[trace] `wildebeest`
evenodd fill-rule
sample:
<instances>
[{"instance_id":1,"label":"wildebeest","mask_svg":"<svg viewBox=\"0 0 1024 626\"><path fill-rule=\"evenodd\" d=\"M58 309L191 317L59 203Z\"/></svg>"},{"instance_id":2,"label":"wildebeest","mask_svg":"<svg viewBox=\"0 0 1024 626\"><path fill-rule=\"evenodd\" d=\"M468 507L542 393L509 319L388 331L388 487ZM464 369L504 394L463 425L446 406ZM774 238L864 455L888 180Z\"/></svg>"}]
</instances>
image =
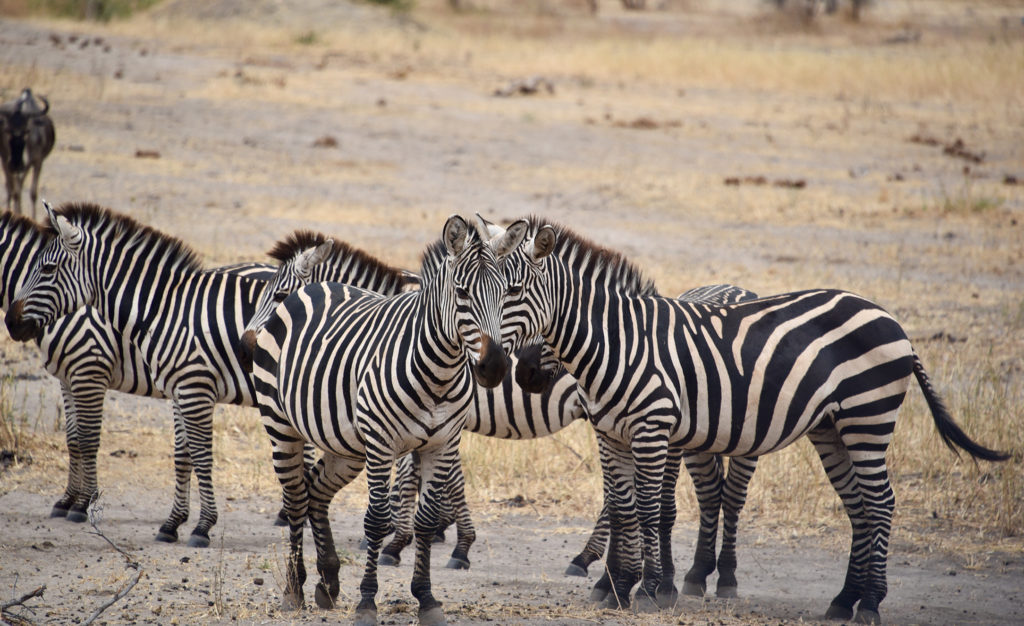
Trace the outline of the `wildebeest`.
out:
<instances>
[{"instance_id":1,"label":"wildebeest","mask_svg":"<svg viewBox=\"0 0 1024 626\"><path fill-rule=\"evenodd\" d=\"M6 181L7 199L6 208L21 214L21 195L24 179L30 167L34 173L30 193L33 217L38 193L38 184L42 163L52 150L55 142L54 124L48 115L49 101L40 95L37 99L43 103L41 107L29 88L25 88L17 99L0 105L0 156Z\"/></svg>"}]
</instances>

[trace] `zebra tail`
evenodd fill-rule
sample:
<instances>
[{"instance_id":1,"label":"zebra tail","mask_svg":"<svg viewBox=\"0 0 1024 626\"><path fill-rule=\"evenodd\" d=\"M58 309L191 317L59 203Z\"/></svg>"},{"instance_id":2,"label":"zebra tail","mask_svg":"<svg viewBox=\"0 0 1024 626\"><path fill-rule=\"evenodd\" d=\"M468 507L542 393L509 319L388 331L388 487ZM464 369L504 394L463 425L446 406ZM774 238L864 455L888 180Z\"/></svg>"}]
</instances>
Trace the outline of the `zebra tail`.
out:
<instances>
[{"instance_id":1,"label":"zebra tail","mask_svg":"<svg viewBox=\"0 0 1024 626\"><path fill-rule=\"evenodd\" d=\"M913 370L921 388L933 417L937 429L944 443L955 453L959 456L958 448L962 449L976 459L991 461L1004 461L1010 458L1010 454L985 447L972 440L953 419L938 394L934 389L919 357L915 352L913 356Z\"/></svg>"}]
</instances>

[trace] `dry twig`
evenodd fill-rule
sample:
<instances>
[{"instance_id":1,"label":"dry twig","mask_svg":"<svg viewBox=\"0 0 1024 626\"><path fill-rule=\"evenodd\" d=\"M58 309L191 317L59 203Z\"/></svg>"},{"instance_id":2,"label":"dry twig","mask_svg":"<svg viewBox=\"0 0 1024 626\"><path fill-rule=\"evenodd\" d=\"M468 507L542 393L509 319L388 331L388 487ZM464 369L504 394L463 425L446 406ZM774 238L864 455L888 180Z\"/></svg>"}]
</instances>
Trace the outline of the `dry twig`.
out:
<instances>
[{"instance_id":1,"label":"dry twig","mask_svg":"<svg viewBox=\"0 0 1024 626\"><path fill-rule=\"evenodd\" d=\"M43 585L17 598L3 602L0 606L0 619L3 623L22 624L33 624L30 620L21 615L8 613L8 609L18 606L23 606L31 612L31 608L25 605L28 600L38 596L42 596L47 586Z\"/></svg>"},{"instance_id":2,"label":"dry twig","mask_svg":"<svg viewBox=\"0 0 1024 626\"><path fill-rule=\"evenodd\" d=\"M131 557L129 553L117 545L100 530L98 525L102 514L102 508L99 504L99 495L98 491L92 498L88 511L89 522L93 529L90 533L99 536L125 558L127 568L135 570L133 575L121 588L115 595L95 610L87 620L83 622L83 626L87 626L95 621L102 612L127 595L138 582L142 574L141 565Z\"/></svg>"}]
</instances>

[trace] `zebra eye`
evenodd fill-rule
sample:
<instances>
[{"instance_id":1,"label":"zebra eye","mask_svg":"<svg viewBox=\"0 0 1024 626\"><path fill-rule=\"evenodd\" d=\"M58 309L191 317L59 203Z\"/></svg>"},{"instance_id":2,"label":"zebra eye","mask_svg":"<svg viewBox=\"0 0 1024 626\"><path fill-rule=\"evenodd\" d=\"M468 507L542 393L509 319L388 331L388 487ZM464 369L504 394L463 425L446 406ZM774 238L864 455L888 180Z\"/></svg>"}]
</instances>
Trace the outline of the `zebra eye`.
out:
<instances>
[{"instance_id":1,"label":"zebra eye","mask_svg":"<svg viewBox=\"0 0 1024 626\"><path fill-rule=\"evenodd\" d=\"M42 264L41 270L42 274L50 275L56 272L57 268L57 264L52 262L48 262Z\"/></svg>"},{"instance_id":2,"label":"zebra eye","mask_svg":"<svg viewBox=\"0 0 1024 626\"><path fill-rule=\"evenodd\" d=\"M517 284L515 285L510 285L507 291L507 296L517 296L521 294L523 290L523 284Z\"/></svg>"},{"instance_id":3,"label":"zebra eye","mask_svg":"<svg viewBox=\"0 0 1024 626\"><path fill-rule=\"evenodd\" d=\"M279 303L286 299L289 293L285 291L279 291L274 294L273 298L274 302Z\"/></svg>"},{"instance_id":4,"label":"zebra eye","mask_svg":"<svg viewBox=\"0 0 1024 626\"><path fill-rule=\"evenodd\" d=\"M462 287L456 286L455 291L456 297L460 299L466 300L470 298L468 291Z\"/></svg>"}]
</instances>

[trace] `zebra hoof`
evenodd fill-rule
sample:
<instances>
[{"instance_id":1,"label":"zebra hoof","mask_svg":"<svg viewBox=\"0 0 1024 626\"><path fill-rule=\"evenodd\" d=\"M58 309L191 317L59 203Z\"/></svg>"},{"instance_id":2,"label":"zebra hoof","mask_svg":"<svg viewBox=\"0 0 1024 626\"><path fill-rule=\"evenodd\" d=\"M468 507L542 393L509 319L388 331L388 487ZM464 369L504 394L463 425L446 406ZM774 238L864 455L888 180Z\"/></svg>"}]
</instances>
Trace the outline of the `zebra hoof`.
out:
<instances>
[{"instance_id":1,"label":"zebra hoof","mask_svg":"<svg viewBox=\"0 0 1024 626\"><path fill-rule=\"evenodd\" d=\"M157 542L172 543L176 543L178 540L178 536L176 532L166 532L163 530L159 530L155 538Z\"/></svg>"},{"instance_id":2,"label":"zebra hoof","mask_svg":"<svg viewBox=\"0 0 1024 626\"><path fill-rule=\"evenodd\" d=\"M681 593L686 596L703 597L706 590L705 584L688 582L689 581L684 581Z\"/></svg>"},{"instance_id":3,"label":"zebra hoof","mask_svg":"<svg viewBox=\"0 0 1024 626\"><path fill-rule=\"evenodd\" d=\"M854 622L860 624L881 624L882 622L880 615L878 611L861 609L858 610L854 619Z\"/></svg>"},{"instance_id":4,"label":"zebra hoof","mask_svg":"<svg viewBox=\"0 0 1024 626\"><path fill-rule=\"evenodd\" d=\"M853 612L852 608L843 606L842 605L832 604L826 612L825 617L826 619L838 621L847 621L853 618Z\"/></svg>"},{"instance_id":5,"label":"zebra hoof","mask_svg":"<svg viewBox=\"0 0 1024 626\"><path fill-rule=\"evenodd\" d=\"M444 532L443 531L435 534L432 539L432 543L436 544L445 543L446 539Z\"/></svg>"},{"instance_id":6,"label":"zebra hoof","mask_svg":"<svg viewBox=\"0 0 1024 626\"><path fill-rule=\"evenodd\" d=\"M66 519L71 522L78 523L83 523L88 521L88 517L87 513L83 511L79 511L72 509L67 512Z\"/></svg>"},{"instance_id":7,"label":"zebra hoof","mask_svg":"<svg viewBox=\"0 0 1024 626\"><path fill-rule=\"evenodd\" d=\"M610 590L596 587L592 589L589 598L589 602L599 605L603 605L604 601L610 594Z\"/></svg>"},{"instance_id":8,"label":"zebra hoof","mask_svg":"<svg viewBox=\"0 0 1024 626\"><path fill-rule=\"evenodd\" d=\"M273 524L276 527L288 527L289 523L287 519L284 515L283 512L279 512L275 518Z\"/></svg>"},{"instance_id":9,"label":"zebra hoof","mask_svg":"<svg viewBox=\"0 0 1024 626\"><path fill-rule=\"evenodd\" d=\"M716 596L720 598L738 598L738 587L734 586L718 586L716 590Z\"/></svg>"},{"instance_id":10,"label":"zebra hoof","mask_svg":"<svg viewBox=\"0 0 1024 626\"><path fill-rule=\"evenodd\" d=\"M301 593L286 593L282 596L281 605L281 609L285 611L293 611L302 609L304 602L303 597Z\"/></svg>"},{"instance_id":11,"label":"zebra hoof","mask_svg":"<svg viewBox=\"0 0 1024 626\"><path fill-rule=\"evenodd\" d=\"M613 592L608 592L600 605L600 609L620 610L629 608L628 597L624 602L620 602L619 598Z\"/></svg>"},{"instance_id":12,"label":"zebra hoof","mask_svg":"<svg viewBox=\"0 0 1024 626\"><path fill-rule=\"evenodd\" d=\"M354 626L376 626L377 622L377 613L376 609L365 608L367 609L356 609Z\"/></svg>"},{"instance_id":13,"label":"zebra hoof","mask_svg":"<svg viewBox=\"0 0 1024 626\"><path fill-rule=\"evenodd\" d=\"M441 607L440 606L436 606L429 609L419 611L418 616L420 626L446 626L447 622Z\"/></svg>"},{"instance_id":14,"label":"zebra hoof","mask_svg":"<svg viewBox=\"0 0 1024 626\"><path fill-rule=\"evenodd\" d=\"M68 509L62 506L58 505L54 505L49 515L50 518L65 518L68 513Z\"/></svg>"},{"instance_id":15,"label":"zebra hoof","mask_svg":"<svg viewBox=\"0 0 1024 626\"><path fill-rule=\"evenodd\" d=\"M670 585L667 589L663 589L659 588L656 592L655 597L655 601L658 607L662 609L668 609L674 607L678 601L679 593L674 585Z\"/></svg>"},{"instance_id":16,"label":"zebra hoof","mask_svg":"<svg viewBox=\"0 0 1024 626\"><path fill-rule=\"evenodd\" d=\"M315 601L318 607L322 609L331 609L335 608L335 601L330 595L325 585L321 582L315 586Z\"/></svg>"},{"instance_id":17,"label":"zebra hoof","mask_svg":"<svg viewBox=\"0 0 1024 626\"><path fill-rule=\"evenodd\" d=\"M646 613L655 613L660 611L661 609L656 600L649 595L646 591L640 590L635 594L633 605L634 607L634 612L641 614Z\"/></svg>"},{"instance_id":18,"label":"zebra hoof","mask_svg":"<svg viewBox=\"0 0 1024 626\"><path fill-rule=\"evenodd\" d=\"M571 563L565 571L564 575L571 576L586 577L588 573L587 570L573 563Z\"/></svg>"},{"instance_id":19,"label":"zebra hoof","mask_svg":"<svg viewBox=\"0 0 1024 626\"><path fill-rule=\"evenodd\" d=\"M193 533L190 537L188 541L188 546L196 548L205 548L209 547L210 543L209 537Z\"/></svg>"},{"instance_id":20,"label":"zebra hoof","mask_svg":"<svg viewBox=\"0 0 1024 626\"><path fill-rule=\"evenodd\" d=\"M446 565L446 568L451 569L455 569L457 570L462 569L466 570L470 569L470 561L453 557L452 556Z\"/></svg>"},{"instance_id":21,"label":"zebra hoof","mask_svg":"<svg viewBox=\"0 0 1024 626\"><path fill-rule=\"evenodd\" d=\"M389 554L381 553L378 559L378 566L384 566L397 567L400 563L400 558L393 556Z\"/></svg>"},{"instance_id":22,"label":"zebra hoof","mask_svg":"<svg viewBox=\"0 0 1024 626\"><path fill-rule=\"evenodd\" d=\"M359 546L359 550L364 551L368 550L368 543L367 539L364 537L360 539Z\"/></svg>"}]
</instances>

